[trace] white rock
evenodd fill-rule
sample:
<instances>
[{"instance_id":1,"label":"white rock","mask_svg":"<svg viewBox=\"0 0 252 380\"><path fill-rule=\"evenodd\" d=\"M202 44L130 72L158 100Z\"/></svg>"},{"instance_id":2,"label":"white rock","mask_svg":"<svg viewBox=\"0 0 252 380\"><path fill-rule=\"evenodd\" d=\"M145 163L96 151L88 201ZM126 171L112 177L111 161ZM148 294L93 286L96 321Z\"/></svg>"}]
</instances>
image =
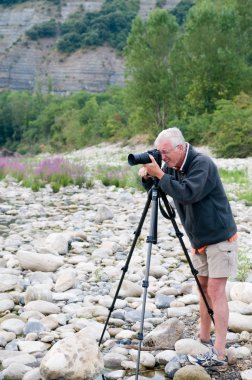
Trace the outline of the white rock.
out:
<instances>
[{"instance_id":1,"label":"white rock","mask_svg":"<svg viewBox=\"0 0 252 380\"><path fill-rule=\"evenodd\" d=\"M33 310L41 312L43 314L47 315L52 314L56 314L60 312L60 308L56 305L51 302L41 300L37 300L35 301L31 301L27 304L24 306L25 311L29 311Z\"/></svg>"},{"instance_id":2,"label":"white rock","mask_svg":"<svg viewBox=\"0 0 252 380\"><path fill-rule=\"evenodd\" d=\"M117 334L116 334L115 338L118 339L128 339L128 338L130 339L135 336L136 336L136 332L129 330L122 330L122 331Z\"/></svg>"},{"instance_id":3,"label":"white rock","mask_svg":"<svg viewBox=\"0 0 252 380\"><path fill-rule=\"evenodd\" d=\"M2 362L2 366L3 368L7 368L11 363L20 363L26 365L31 365L31 364L35 365L37 362L37 361L34 356L24 353L26 354L21 354L17 356L9 357L3 360Z\"/></svg>"},{"instance_id":4,"label":"white rock","mask_svg":"<svg viewBox=\"0 0 252 380\"><path fill-rule=\"evenodd\" d=\"M52 301L52 298L51 285L43 284L35 284L37 285L27 287L26 291L24 296L25 304L27 304L31 301L38 300L42 300L50 302Z\"/></svg>"},{"instance_id":5,"label":"white rock","mask_svg":"<svg viewBox=\"0 0 252 380\"><path fill-rule=\"evenodd\" d=\"M9 291L15 288L17 284L18 278L17 276L10 274L1 274L0 291L0 292L4 292Z\"/></svg>"},{"instance_id":6,"label":"white rock","mask_svg":"<svg viewBox=\"0 0 252 380\"><path fill-rule=\"evenodd\" d=\"M251 314L252 316L252 307L246 303L239 300L228 301L229 311L232 312L236 312L242 314Z\"/></svg>"},{"instance_id":7,"label":"white rock","mask_svg":"<svg viewBox=\"0 0 252 380\"><path fill-rule=\"evenodd\" d=\"M154 357L151 353L147 352L143 352L142 350L140 357L140 364L141 364L145 367L150 368L154 368L155 364L155 359ZM130 350L129 355L130 353L131 358L135 361L137 360L138 356L138 350Z\"/></svg>"},{"instance_id":8,"label":"white rock","mask_svg":"<svg viewBox=\"0 0 252 380\"><path fill-rule=\"evenodd\" d=\"M58 292L63 292L74 287L75 287L76 281L76 273L72 270L68 269L68 270L61 271L56 281L55 286L55 291Z\"/></svg>"},{"instance_id":9,"label":"white rock","mask_svg":"<svg viewBox=\"0 0 252 380\"><path fill-rule=\"evenodd\" d=\"M178 340L175 344L175 351L179 354L188 354L195 355L202 354L206 353L209 349L209 348L198 341L196 340L191 339L187 338L189 339L182 339Z\"/></svg>"},{"instance_id":10,"label":"white rock","mask_svg":"<svg viewBox=\"0 0 252 380\"><path fill-rule=\"evenodd\" d=\"M240 373L242 380L252 380L252 369L247 369L249 370L241 371Z\"/></svg>"},{"instance_id":11,"label":"white rock","mask_svg":"<svg viewBox=\"0 0 252 380\"><path fill-rule=\"evenodd\" d=\"M68 251L68 245L69 237L67 234L61 233L51 233L45 240L45 246L55 251L59 254L63 255L67 253Z\"/></svg>"},{"instance_id":12,"label":"white rock","mask_svg":"<svg viewBox=\"0 0 252 380\"><path fill-rule=\"evenodd\" d=\"M23 269L28 269L32 271L54 272L60 267L63 265L63 258L61 257L49 254L38 254L34 252L27 251L23 251L19 250L17 253L17 260L18 258L20 264Z\"/></svg>"},{"instance_id":13,"label":"white rock","mask_svg":"<svg viewBox=\"0 0 252 380\"><path fill-rule=\"evenodd\" d=\"M98 347L98 345L93 337L89 333L81 331L69 337L57 342L45 356L42 360L40 367L41 376L43 380L54 377L55 378L63 377L64 378L94 378L103 368L103 359Z\"/></svg>"},{"instance_id":14,"label":"white rock","mask_svg":"<svg viewBox=\"0 0 252 380\"><path fill-rule=\"evenodd\" d=\"M168 317L175 317L186 316L190 316L192 315L192 311L190 307L184 306L186 307L171 307L167 309L167 313Z\"/></svg>"},{"instance_id":15,"label":"white rock","mask_svg":"<svg viewBox=\"0 0 252 380\"><path fill-rule=\"evenodd\" d=\"M142 294L143 288L139 285L127 280L124 280L120 289L120 290L119 294L121 298L132 297L140 297ZM117 290L118 283L116 283L114 287L112 289L110 295L113 297L115 294L116 288Z\"/></svg>"},{"instance_id":16,"label":"white rock","mask_svg":"<svg viewBox=\"0 0 252 380\"><path fill-rule=\"evenodd\" d=\"M2 313L8 310L12 310L14 307L14 302L12 300L8 299L4 300L0 300L0 313Z\"/></svg>"},{"instance_id":17,"label":"white rock","mask_svg":"<svg viewBox=\"0 0 252 380\"><path fill-rule=\"evenodd\" d=\"M252 332L252 316L250 315L244 315L237 313L230 313L229 316L229 320L228 325L229 329L230 329L235 332L241 332L245 330L245 331Z\"/></svg>"},{"instance_id":18,"label":"white rock","mask_svg":"<svg viewBox=\"0 0 252 380\"><path fill-rule=\"evenodd\" d=\"M25 325L25 324L22 320L15 318L9 318L1 323L1 328L4 330L15 333L17 335L21 334Z\"/></svg>"},{"instance_id":19,"label":"white rock","mask_svg":"<svg viewBox=\"0 0 252 380\"><path fill-rule=\"evenodd\" d=\"M25 365L21 363L11 363L8 368L4 369L2 372L4 378L9 379L22 379L25 374L29 371L30 371L31 367Z\"/></svg>"},{"instance_id":20,"label":"white rock","mask_svg":"<svg viewBox=\"0 0 252 380\"><path fill-rule=\"evenodd\" d=\"M35 368L31 370L27 372L26 372L22 379L23 380L39 380L41 379L40 374L40 370L39 368Z\"/></svg>"},{"instance_id":21,"label":"white rock","mask_svg":"<svg viewBox=\"0 0 252 380\"><path fill-rule=\"evenodd\" d=\"M244 302L248 304L252 303L252 283L251 283L241 282L243 283L238 283L233 286L230 292L231 299L234 300L238 300Z\"/></svg>"},{"instance_id":22,"label":"white rock","mask_svg":"<svg viewBox=\"0 0 252 380\"><path fill-rule=\"evenodd\" d=\"M174 357L177 355L175 351L173 350L165 350L163 351L158 353L155 357L156 362L159 364L165 365L166 364Z\"/></svg>"},{"instance_id":23,"label":"white rock","mask_svg":"<svg viewBox=\"0 0 252 380\"><path fill-rule=\"evenodd\" d=\"M20 351L31 354L32 353L38 352L42 352L48 350L50 346L49 344L38 341L19 341L17 344Z\"/></svg>"}]
</instances>

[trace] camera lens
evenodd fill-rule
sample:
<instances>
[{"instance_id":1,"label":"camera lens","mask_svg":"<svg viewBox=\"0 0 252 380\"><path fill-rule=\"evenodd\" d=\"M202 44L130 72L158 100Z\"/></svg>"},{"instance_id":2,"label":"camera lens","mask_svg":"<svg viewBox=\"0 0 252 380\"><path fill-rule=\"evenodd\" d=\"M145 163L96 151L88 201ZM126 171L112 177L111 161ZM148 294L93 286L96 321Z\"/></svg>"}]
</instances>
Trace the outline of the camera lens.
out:
<instances>
[{"instance_id":1,"label":"camera lens","mask_svg":"<svg viewBox=\"0 0 252 380\"><path fill-rule=\"evenodd\" d=\"M138 154L129 154L128 157L128 161L129 165L133 166L138 164L142 164L151 163L151 161L149 157L149 154L145 152L146 153Z\"/></svg>"}]
</instances>

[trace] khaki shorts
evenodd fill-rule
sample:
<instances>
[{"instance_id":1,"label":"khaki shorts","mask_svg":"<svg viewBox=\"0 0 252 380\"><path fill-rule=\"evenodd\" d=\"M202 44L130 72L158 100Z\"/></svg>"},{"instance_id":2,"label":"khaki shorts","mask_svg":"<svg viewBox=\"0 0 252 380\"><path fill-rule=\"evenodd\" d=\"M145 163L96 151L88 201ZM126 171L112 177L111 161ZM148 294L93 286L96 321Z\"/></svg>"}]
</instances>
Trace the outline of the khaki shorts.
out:
<instances>
[{"instance_id":1,"label":"khaki shorts","mask_svg":"<svg viewBox=\"0 0 252 380\"><path fill-rule=\"evenodd\" d=\"M205 253L201 254L192 254L191 258L194 268L198 270L198 275L202 276L206 276L210 278L236 277L237 273L237 263L238 247L237 240L231 242L227 241L222 242L215 244L207 246Z\"/></svg>"}]
</instances>

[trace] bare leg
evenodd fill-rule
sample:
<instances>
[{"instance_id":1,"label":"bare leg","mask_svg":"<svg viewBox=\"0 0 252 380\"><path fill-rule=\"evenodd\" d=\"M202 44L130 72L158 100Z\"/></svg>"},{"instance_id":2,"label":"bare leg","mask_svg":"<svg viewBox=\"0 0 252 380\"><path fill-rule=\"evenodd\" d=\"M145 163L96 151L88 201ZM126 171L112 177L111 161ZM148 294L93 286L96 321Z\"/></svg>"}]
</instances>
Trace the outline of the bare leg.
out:
<instances>
[{"instance_id":1,"label":"bare leg","mask_svg":"<svg viewBox=\"0 0 252 380\"><path fill-rule=\"evenodd\" d=\"M199 291L200 298L199 302L200 314L200 332L199 334L201 341L206 342L210 341L211 323L211 317L210 317L204 301ZM210 307L212 308L212 305L211 300L208 293L208 284L209 278L205 276L198 276L198 279L202 288L204 294Z\"/></svg>"},{"instance_id":2,"label":"bare leg","mask_svg":"<svg viewBox=\"0 0 252 380\"><path fill-rule=\"evenodd\" d=\"M226 338L228 323L229 312L225 289L227 280L227 278L209 278L208 283L207 292L211 299L213 307L214 314L215 328L215 337L216 335L215 344L215 348L218 353L220 358L223 358L225 354Z\"/></svg>"}]
</instances>

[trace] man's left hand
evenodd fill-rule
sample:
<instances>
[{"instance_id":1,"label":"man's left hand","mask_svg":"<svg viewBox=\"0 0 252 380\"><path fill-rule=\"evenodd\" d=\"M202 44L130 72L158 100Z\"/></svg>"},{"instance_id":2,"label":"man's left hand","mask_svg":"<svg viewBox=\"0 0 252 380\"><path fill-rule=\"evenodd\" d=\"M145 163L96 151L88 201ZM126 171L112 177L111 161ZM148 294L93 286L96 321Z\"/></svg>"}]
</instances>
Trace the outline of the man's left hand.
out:
<instances>
[{"instance_id":1,"label":"man's left hand","mask_svg":"<svg viewBox=\"0 0 252 380\"><path fill-rule=\"evenodd\" d=\"M157 178L160 179L163 177L164 173L160 167L155 160L153 156L149 154L150 160L151 158L151 163L143 165L147 171L149 175Z\"/></svg>"}]
</instances>

